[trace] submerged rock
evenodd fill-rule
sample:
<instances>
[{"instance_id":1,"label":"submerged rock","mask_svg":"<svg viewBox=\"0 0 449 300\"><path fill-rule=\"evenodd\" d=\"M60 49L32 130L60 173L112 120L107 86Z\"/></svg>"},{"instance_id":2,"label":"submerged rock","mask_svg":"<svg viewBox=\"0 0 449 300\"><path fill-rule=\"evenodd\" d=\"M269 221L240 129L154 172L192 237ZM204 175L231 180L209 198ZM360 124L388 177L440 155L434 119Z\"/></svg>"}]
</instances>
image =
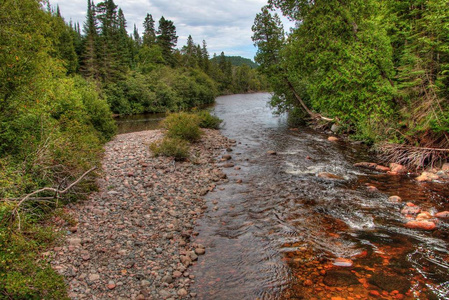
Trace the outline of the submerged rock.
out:
<instances>
[{"instance_id":1,"label":"submerged rock","mask_svg":"<svg viewBox=\"0 0 449 300\"><path fill-rule=\"evenodd\" d=\"M324 275L323 283L327 285L327 286L336 287L355 285L359 284L359 283L356 276L348 269L349 270L331 270L327 271L325 277Z\"/></svg>"},{"instance_id":2,"label":"submerged rock","mask_svg":"<svg viewBox=\"0 0 449 300\"><path fill-rule=\"evenodd\" d=\"M333 265L341 267L352 267L353 263L353 261L349 259L343 258L336 258L333 263Z\"/></svg>"},{"instance_id":3,"label":"submerged rock","mask_svg":"<svg viewBox=\"0 0 449 300\"><path fill-rule=\"evenodd\" d=\"M376 273L371 276L368 281L372 285L376 286L385 291L391 292L396 290L402 293L407 292L410 288L410 283L408 279L401 276L397 274L392 275L381 272L380 273Z\"/></svg>"},{"instance_id":4,"label":"submerged rock","mask_svg":"<svg viewBox=\"0 0 449 300\"><path fill-rule=\"evenodd\" d=\"M402 201L401 197L394 195L395 196L390 196L388 199L389 202L397 203L402 202Z\"/></svg>"},{"instance_id":5,"label":"submerged rock","mask_svg":"<svg viewBox=\"0 0 449 300\"><path fill-rule=\"evenodd\" d=\"M376 163L368 162L362 162L354 164L355 167L359 167L363 168L374 169L378 166Z\"/></svg>"},{"instance_id":6,"label":"submerged rock","mask_svg":"<svg viewBox=\"0 0 449 300\"><path fill-rule=\"evenodd\" d=\"M330 173L324 172L322 172L318 174L318 177L322 178L331 179L341 180L345 179L341 176Z\"/></svg>"},{"instance_id":7,"label":"submerged rock","mask_svg":"<svg viewBox=\"0 0 449 300\"><path fill-rule=\"evenodd\" d=\"M415 221L410 221L405 224L405 227L412 229L432 230L436 229L436 225L434 222L425 220L413 220Z\"/></svg>"}]
</instances>

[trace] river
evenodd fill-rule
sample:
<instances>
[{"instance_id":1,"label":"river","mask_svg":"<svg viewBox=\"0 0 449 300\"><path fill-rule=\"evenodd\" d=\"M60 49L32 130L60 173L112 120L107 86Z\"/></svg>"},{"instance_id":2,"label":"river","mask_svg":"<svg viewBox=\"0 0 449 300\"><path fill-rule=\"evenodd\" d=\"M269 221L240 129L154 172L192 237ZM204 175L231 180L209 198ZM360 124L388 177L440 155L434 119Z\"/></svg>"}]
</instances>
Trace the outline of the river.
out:
<instances>
[{"instance_id":1,"label":"river","mask_svg":"<svg viewBox=\"0 0 449 300\"><path fill-rule=\"evenodd\" d=\"M267 105L269 93L218 97L213 113L223 119L222 134L238 142L231 153L235 168L225 168L229 181L206 196L208 209L195 228L198 234L194 241L206 246L206 253L190 271L196 276L192 290L202 299L368 299L372 298L395 299L449 299L449 279L448 222L440 221L435 231L408 230L403 224L408 220L400 213L406 202L411 202L432 213L449 209L449 189L447 184L431 183L417 183L412 176L394 176L355 167L353 163L376 160L364 146L345 141L331 142L327 140L328 136L305 127L294 130L288 129L285 116L275 116ZM395 194L404 200L399 203L392 203L387 199ZM317 175L324 172L333 174L336 178L322 178ZM276 151L277 155L270 155L267 151ZM367 186L375 186L377 190L370 190Z\"/></svg>"}]
</instances>

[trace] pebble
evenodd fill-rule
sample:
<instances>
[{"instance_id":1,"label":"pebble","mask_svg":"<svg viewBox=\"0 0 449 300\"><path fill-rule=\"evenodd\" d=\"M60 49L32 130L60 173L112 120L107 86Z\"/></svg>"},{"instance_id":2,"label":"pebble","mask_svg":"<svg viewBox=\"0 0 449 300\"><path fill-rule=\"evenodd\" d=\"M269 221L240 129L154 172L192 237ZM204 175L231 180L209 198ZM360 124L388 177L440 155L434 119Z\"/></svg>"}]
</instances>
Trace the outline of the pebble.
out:
<instances>
[{"instance_id":1,"label":"pebble","mask_svg":"<svg viewBox=\"0 0 449 300\"><path fill-rule=\"evenodd\" d=\"M390 202L397 203L402 202L402 201L401 197L397 196L392 196L388 198L389 203Z\"/></svg>"},{"instance_id":2,"label":"pebble","mask_svg":"<svg viewBox=\"0 0 449 300\"><path fill-rule=\"evenodd\" d=\"M349 259L343 258L336 258L333 263L333 265L343 267L352 267L353 263L353 261Z\"/></svg>"},{"instance_id":3,"label":"pebble","mask_svg":"<svg viewBox=\"0 0 449 300\"><path fill-rule=\"evenodd\" d=\"M157 130L145 131L119 135L106 145L102 165L104 177L98 178L99 191L91 194L86 201L69 204L66 208L77 222L76 226L66 228L71 232L64 245L54 248L52 266L67 278L68 293L78 299L176 299L190 296L189 287L194 276L186 270L198 256L196 249L204 250L204 246L190 244L190 239L195 233L192 226L206 208L204 199L200 195L203 190L213 191L217 185L226 182L227 175L215 164L217 157L230 158L222 154L225 149L230 149L234 145L217 131L205 129L200 143L191 144L191 152L198 156L194 163L188 162L173 162L173 158L163 157L153 157L148 145L163 138L163 133Z\"/></svg>"},{"instance_id":4,"label":"pebble","mask_svg":"<svg viewBox=\"0 0 449 300\"><path fill-rule=\"evenodd\" d=\"M196 254L199 255L204 255L205 253L205 249L203 248L196 248L195 251Z\"/></svg>"}]
</instances>

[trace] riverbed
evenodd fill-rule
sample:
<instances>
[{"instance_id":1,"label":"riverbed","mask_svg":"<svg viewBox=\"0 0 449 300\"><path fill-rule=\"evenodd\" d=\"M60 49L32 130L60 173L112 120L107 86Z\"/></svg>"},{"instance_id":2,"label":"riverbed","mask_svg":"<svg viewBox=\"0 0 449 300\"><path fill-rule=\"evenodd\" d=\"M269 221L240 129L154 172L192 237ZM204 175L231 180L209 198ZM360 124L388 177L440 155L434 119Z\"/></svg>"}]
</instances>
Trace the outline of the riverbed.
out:
<instances>
[{"instance_id":1,"label":"riverbed","mask_svg":"<svg viewBox=\"0 0 449 300\"><path fill-rule=\"evenodd\" d=\"M412 175L394 176L372 170L357 168L354 163L377 160L363 145L342 140L332 143L326 134L306 127L288 128L285 115L275 115L268 105L270 94L251 94L219 97L212 113L224 120L221 131L223 135L238 142L230 154L232 159L222 164L230 182L223 184L206 196L207 209L194 228L199 233L195 242L206 246L206 254L201 256L190 272L196 277L191 290L201 299L368 299L372 298L395 299L449 299L449 279L448 222L439 219L436 230L428 231L404 228L408 218L400 212L408 202L431 214L449 209L449 187L442 183L417 183ZM400 196L401 202L391 202L389 196ZM318 175L323 173L332 174L328 179Z\"/></svg>"}]
</instances>

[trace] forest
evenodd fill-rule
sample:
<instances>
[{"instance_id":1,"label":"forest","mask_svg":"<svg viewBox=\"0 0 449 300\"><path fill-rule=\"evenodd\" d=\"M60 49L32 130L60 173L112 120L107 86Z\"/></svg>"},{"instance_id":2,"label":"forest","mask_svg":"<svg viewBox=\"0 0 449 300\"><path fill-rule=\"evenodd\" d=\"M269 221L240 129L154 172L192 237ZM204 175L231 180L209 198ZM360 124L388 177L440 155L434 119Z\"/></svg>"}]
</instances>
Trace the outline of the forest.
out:
<instances>
[{"instance_id":1,"label":"forest","mask_svg":"<svg viewBox=\"0 0 449 300\"><path fill-rule=\"evenodd\" d=\"M449 143L449 6L445 0L362 0L346 1L270 0L257 16L253 28L253 40L258 49L256 60L262 72L267 75L275 94L271 103L281 111L294 110L298 116L314 118L338 124L341 133L349 133L354 138L376 144L379 150L393 159L419 167L426 163L447 158ZM296 27L286 34L275 9L296 23Z\"/></svg>"},{"instance_id":2,"label":"forest","mask_svg":"<svg viewBox=\"0 0 449 300\"><path fill-rule=\"evenodd\" d=\"M54 272L46 261L36 256L58 240L58 235L48 225L67 218L62 209L64 203L85 198L96 188L94 167L99 167L104 144L115 135L116 129L112 114L134 114L148 112L180 111L209 104L220 94L243 93L268 89L266 79L246 64L235 67L223 52L212 61L208 52L206 41L196 45L190 35L186 44L178 49L175 23L162 17L157 24L149 12L143 21L145 31L140 35L135 26L132 34L128 33L124 12L111 0L99 2L87 1L87 16L84 24L67 23L62 17L59 8L44 0L0 1L0 244L0 298L29 299L33 298L64 299L65 285L61 276ZM85 179L67 192L63 191L79 178Z\"/></svg>"}]
</instances>

